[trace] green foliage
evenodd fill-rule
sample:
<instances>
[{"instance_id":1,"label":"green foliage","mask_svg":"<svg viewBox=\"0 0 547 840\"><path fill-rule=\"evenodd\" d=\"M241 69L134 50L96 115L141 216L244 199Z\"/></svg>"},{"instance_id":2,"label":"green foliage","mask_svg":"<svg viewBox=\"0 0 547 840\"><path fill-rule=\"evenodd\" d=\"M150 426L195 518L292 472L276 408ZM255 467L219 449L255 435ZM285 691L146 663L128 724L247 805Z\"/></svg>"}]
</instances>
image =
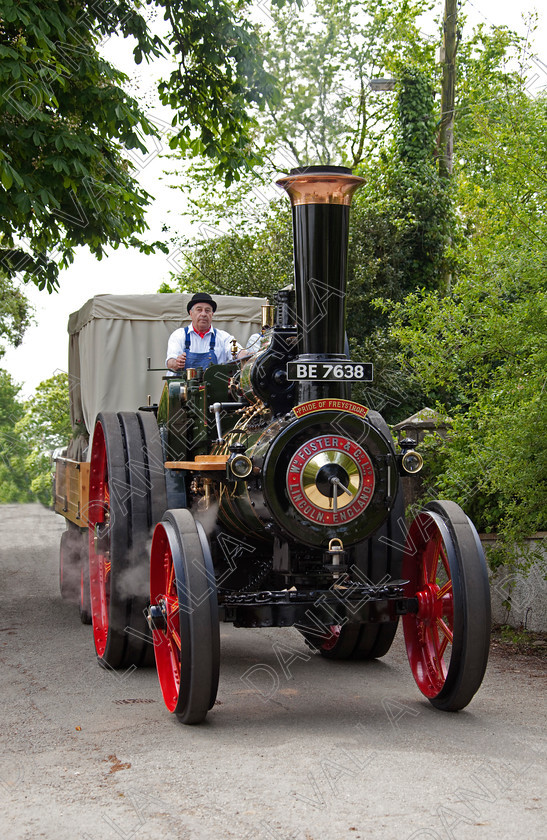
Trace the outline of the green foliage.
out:
<instances>
[{"instance_id":1,"label":"green foliage","mask_svg":"<svg viewBox=\"0 0 547 840\"><path fill-rule=\"evenodd\" d=\"M220 235L192 244L188 242L183 250L185 266L183 273L170 284L164 284L160 287L159 292L182 291L194 292L198 291L245 296L252 295L273 298L273 292L293 282L291 215L288 203L264 208L259 218L260 226L255 225L246 230L237 230L230 234Z\"/></svg>"},{"instance_id":2,"label":"green foliage","mask_svg":"<svg viewBox=\"0 0 547 840\"><path fill-rule=\"evenodd\" d=\"M29 301L19 287L0 270L0 338L13 346L17 346L21 343L24 332L31 322L31 311ZM0 357L4 355L5 349L4 345L0 342Z\"/></svg>"},{"instance_id":3,"label":"green foliage","mask_svg":"<svg viewBox=\"0 0 547 840\"><path fill-rule=\"evenodd\" d=\"M203 156L211 160L214 177L223 176L227 185L239 177L239 168L249 169L261 160L252 141L251 129L256 125L251 113L264 109L267 102L276 102L278 92L273 76L264 69L261 59L261 43L258 35L246 18L248 3L243 1L217 0L213 3L208 0L156 0L156 4L163 7L170 26L169 47L178 65L168 79L159 84L160 101L177 111L172 124L179 129L171 141L171 148L178 149L186 156Z\"/></svg>"},{"instance_id":4,"label":"green foliage","mask_svg":"<svg viewBox=\"0 0 547 840\"><path fill-rule=\"evenodd\" d=\"M68 375L63 373L57 374L39 385L34 396L24 404L18 398L20 388L5 371L0 370L0 503L26 502L39 500L47 505L51 504L51 490L52 478L51 451L58 447L64 447L72 435L69 412Z\"/></svg>"},{"instance_id":5,"label":"green foliage","mask_svg":"<svg viewBox=\"0 0 547 840\"><path fill-rule=\"evenodd\" d=\"M371 91L367 82L372 78L393 75L406 61L423 67L432 60L433 45L419 30L419 17L432 6L424 0L402 3L396 0L317 0L307 6L305 16L297 17L290 5L272 13L273 25L264 34L265 62L277 79L284 98L270 106L260 123L265 146L273 152L280 145L298 166L313 164L339 164L354 167L363 162L391 122L391 98Z\"/></svg>"},{"instance_id":6,"label":"green foliage","mask_svg":"<svg viewBox=\"0 0 547 840\"><path fill-rule=\"evenodd\" d=\"M506 91L505 99L498 101L495 112L481 101L474 104L474 116L482 131L460 138L460 159L472 164L457 170L458 200L467 235L458 249L459 274L448 296L429 291L417 292L393 309L392 318L395 333L405 350L401 361L407 371L426 388L445 390L443 410L454 419L450 440L437 446L429 463L430 479L435 481L439 493L462 503L482 531L497 530L504 540L497 556L506 560L511 546L536 531L547 528L547 459L542 442L547 435L547 415L545 411L547 302L544 279L547 263L547 230L544 210L547 200L546 99L530 99L523 90Z\"/></svg>"},{"instance_id":7,"label":"green foliage","mask_svg":"<svg viewBox=\"0 0 547 840\"><path fill-rule=\"evenodd\" d=\"M281 169L316 164L357 166L364 163L389 134L393 123L393 96L369 90L369 78L398 75L400 67L407 62L421 68L433 65L433 41L424 37L419 28L419 17L432 6L427 0L342 0L315 0L305 4L305 13L300 15L295 3L280 4L280 9L271 8L269 25L260 31L261 53L265 69L275 81L281 96L269 98L265 110L257 114L252 148L263 161L254 166L248 176L230 190L219 190L217 172L209 161L196 162L185 174L181 189L191 198L200 221L207 217L213 224L219 215L232 223L247 219L247 201L251 188L269 189L273 176Z\"/></svg>"},{"instance_id":8,"label":"green foliage","mask_svg":"<svg viewBox=\"0 0 547 840\"><path fill-rule=\"evenodd\" d=\"M7 372L0 369L0 503L11 503L32 501L33 497L24 465L27 449L25 444L15 430L17 424L23 416L25 406L17 399L22 387L15 383Z\"/></svg>"},{"instance_id":9,"label":"green foliage","mask_svg":"<svg viewBox=\"0 0 547 840\"><path fill-rule=\"evenodd\" d=\"M49 292L57 286L59 269L72 263L76 246L86 245L99 260L108 246L135 246L146 252L165 245L145 242L142 237L147 228L144 214L151 198L138 184L127 151L146 152L146 139L158 133L135 101L122 90L127 78L99 56L99 40L117 34L133 38L136 63L170 53L176 65L170 77L159 85L160 100L174 109L176 130L170 144L188 154L213 157L215 174L231 180L236 169L255 159L248 135L253 122L249 108L262 108L267 97L275 97L272 80L257 58L258 40L251 26L244 21L245 4L226 0L147 0L146 5L159 8L170 26L165 42L151 32L141 2L85 3L72 0L20 0L0 0L0 257L8 278L21 273Z\"/></svg>"},{"instance_id":10,"label":"green foliage","mask_svg":"<svg viewBox=\"0 0 547 840\"><path fill-rule=\"evenodd\" d=\"M59 373L40 383L33 398L25 403L25 412L15 425L14 433L26 444L27 453L24 462L24 469L30 481L30 489L35 498L48 505L52 502L51 493L52 473L51 454L54 449L64 447L72 436L69 408L69 398L68 375L64 373Z\"/></svg>"},{"instance_id":11,"label":"green foliage","mask_svg":"<svg viewBox=\"0 0 547 840\"><path fill-rule=\"evenodd\" d=\"M471 35L460 40L457 55L455 158L456 168L463 163L468 174L475 177L486 171L490 154L483 160L479 155L463 156L464 149L477 142L481 144L485 139L483 135L484 121L477 121L478 112L488 115L488 121L496 122L496 115L514 95L522 93L522 80L527 73L522 66L518 72L518 57L521 53L529 53L529 44L505 27L487 27L481 23Z\"/></svg>"},{"instance_id":12,"label":"green foliage","mask_svg":"<svg viewBox=\"0 0 547 840\"><path fill-rule=\"evenodd\" d=\"M25 405L25 412L17 426L19 432L35 445L44 450L52 450L65 445L72 436L72 430L69 411L69 398L68 375L64 373L58 373L39 384L33 397Z\"/></svg>"},{"instance_id":13,"label":"green foliage","mask_svg":"<svg viewBox=\"0 0 547 840\"><path fill-rule=\"evenodd\" d=\"M359 169L367 183L357 194L352 212L348 286L348 336L353 340L352 351L354 356L374 363L375 381L373 387L356 386L355 397L383 412L388 422L398 422L424 403L425 395L419 381L411 381L402 373L396 357L400 345L389 328L388 310L396 302L400 302L416 288L439 289L449 264L449 242L454 230L454 217L451 196L446 184L439 176L434 160L435 132L433 88L426 75L415 68L400 68L393 145L382 152L378 160Z\"/></svg>"},{"instance_id":14,"label":"green foliage","mask_svg":"<svg viewBox=\"0 0 547 840\"><path fill-rule=\"evenodd\" d=\"M400 160L412 167L420 167L424 164L432 169L436 143L436 120L433 113L434 103L434 89L427 75L413 66L401 67L398 82L398 95L396 101L397 120L395 130L395 140Z\"/></svg>"},{"instance_id":15,"label":"green foliage","mask_svg":"<svg viewBox=\"0 0 547 840\"><path fill-rule=\"evenodd\" d=\"M40 287L55 288L59 269L72 262L76 245L87 245L99 260L106 244L142 244L132 235L145 231L144 210L150 199L130 175L131 165L122 155L124 148L145 151L143 137L154 131L136 104L120 87L126 78L98 56L94 14L82 14L82 5L64 0L42 4L28 0L21 3L0 3L0 134L0 228L3 266L10 277L22 271Z\"/></svg>"}]
</instances>

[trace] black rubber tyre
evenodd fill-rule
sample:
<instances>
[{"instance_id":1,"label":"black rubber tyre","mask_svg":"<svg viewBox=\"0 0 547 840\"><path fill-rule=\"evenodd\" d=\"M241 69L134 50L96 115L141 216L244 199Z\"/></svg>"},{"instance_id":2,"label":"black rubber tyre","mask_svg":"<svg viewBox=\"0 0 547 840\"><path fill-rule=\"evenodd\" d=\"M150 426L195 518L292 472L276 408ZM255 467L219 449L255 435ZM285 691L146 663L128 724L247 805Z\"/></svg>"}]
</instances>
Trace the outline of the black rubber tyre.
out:
<instances>
[{"instance_id":1,"label":"black rubber tyre","mask_svg":"<svg viewBox=\"0 0 547 840\"><path fill-rule=\"evenodd\" d=\"M84 557L81 567L80 576L79 611L80 620L83 625L92 625L91 604L89 577L89 565L88 550L86 545Z\"/></svg>"},{"instance_id":2,"label":"black rubber tyre","mask_svg":"<svg viewBox=\"0 0 547 840\"><path fill-rule=\"evenodd\" d=\"M404 504L402 487L400 486L394 506L387 521L372 538L368 540L367 553L368 559L366 564L369 571L366 576L375 584L383 580L400 580L402 575L403 553L406 534L406 528L404 516ZM383 657L389 651L398 628L398 620L387 622L363 624L351 658L364 660Z\"/></svg>"},{"instance_id":3,"label":"black rubber tyre","mask_svg":"<svg viewBox=\"0 0 547 840\"><path fill-rule=\"evenodd\" d=\"M215 702L218 688L220 645L217 593L210 550L203 528L187 510L169 510L155 529L151 551L151 569L150 582L151 604L161 608L163 621L154 623L153 636L159 681L166 706L184 725L202 722Z\"/></svg>"},{"instance_id":4,"label":"black rubber tyre","mask_svg":"<svg viewBox=\"0 0 547 840\"><path fill-rule=\"evenodd\" d=\"M165 482L160 438L155 417L149 412L99 413L96 423L91 458L89 523L91 532L90 549L90 585L95 647L100 663L112 668L152 665L154 660L151 635L145 616L149 600L149 563L148 546L152 530L166 508Z\"/></svg>"},{"instance_id":5,"label":"black rubber tyre","mask_svg":"<svg viewBox=\"0 0 547 840\"><path fill-rule=\"evenodd\" d=\"M79 603L80 595L81 572L84 535L82 536L81 530L71 523L67 521L67 528L61 536L59 558L59 581L61 598L75 604Z\"/></svg>"},{"instance_id":6,"label":"black rubber tyre","mask_svg":"<svg viewBox=\"0 0 547 840\"><path fill-rule=\"evenodd\" d=\"M411 581L407 587L407 595L418 599L418 613L405 615L403 622L408 656L415 681L422 692L436 708L447 711L458 711L468 704L480 686L486 669L489 651L491 619L489 581L483 549L473 524L457 504L445 501L436 501L427 504L410 526L402 573Z\"/></svg>"}]
</instances>

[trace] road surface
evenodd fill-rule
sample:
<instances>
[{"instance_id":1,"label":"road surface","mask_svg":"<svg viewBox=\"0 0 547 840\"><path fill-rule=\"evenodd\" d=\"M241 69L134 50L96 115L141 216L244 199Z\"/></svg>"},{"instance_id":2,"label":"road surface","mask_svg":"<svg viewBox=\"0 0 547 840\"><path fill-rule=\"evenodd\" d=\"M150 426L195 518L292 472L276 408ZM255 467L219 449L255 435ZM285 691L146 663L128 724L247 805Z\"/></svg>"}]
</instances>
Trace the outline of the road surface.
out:
<instances>
[{"instance_id":1,"label":"road surface","mask_svg":"<svg viewBox=\"0 0 547 840\"><path fill-rule=\"evenodd\" d=\"M294 629L245 630L223 625L219 700L202 726L181 726L165 709L154 669L115 673L96 664L90 627L81 625L75 606L62 602L58 590L58 546L65 520L39 505L5 505L0 507L2 753L0 759L0 820L5 838L31 840L156 840L163 837L184 840L416 840L533 840L545 837L545 673L538 658L492 656L482 688L465 711L455 714L436 711L420 694L412 679L401 636L383 660L369 663L335 663L311 655Z\"/></svg>"}]
</instances>

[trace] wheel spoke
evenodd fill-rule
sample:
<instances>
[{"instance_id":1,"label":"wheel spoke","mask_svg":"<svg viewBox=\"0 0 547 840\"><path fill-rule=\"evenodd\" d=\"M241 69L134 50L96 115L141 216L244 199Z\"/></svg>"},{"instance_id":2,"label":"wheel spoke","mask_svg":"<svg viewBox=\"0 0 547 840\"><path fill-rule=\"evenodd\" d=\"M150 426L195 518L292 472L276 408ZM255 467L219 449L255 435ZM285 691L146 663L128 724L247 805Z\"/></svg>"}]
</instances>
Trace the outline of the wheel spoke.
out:
<instances>
[{"instance_id":1,"label":"wheel spoke","mask_svg":"<svg viewBox=\"0 0 547 840\"><path fill-rule=\"evenodd\" d=\"M437 619L437 627L446 640L445 648L448 643L453 644L453 633L450 627L441 619Z\"/></svg>"},{"instance_id":2,"label":"wheel spoke","mask_svg":"<svg viewBox=\"0 0 547 840\"><path fill-rule=\"evenodd\" d=\"M427 544L422 561L423 572L422 577L424 586L430 583L435 583L437 575L438 564L441 547L441 535L437 529L434 536Z\"/></svg>"},{"instance_id":3,"label":"wheel spoke","mask_svg":"<svg viewBox=\"0 0 547 840\"><path fill-rule=\"evenodd\" d=\"M445 599L447 595L452 594L452 580L449 578L439 590L437 594L437 600Z\"/></svg>"},{"instance_id":4,"label":"wheel spoke","mask_svg":"<svg viewBox=\"0 0 547 840\"><path fill-rule=\"evenodd\" d=\"M179 608L179 603L177 595L165 595L164 598L167 614L172 617L178 614Z\"/></svg>"},{"instance_id":5,"label":"wheel spoke","mask_svg":"<svg viewBox=\"0 0 547 840\"><path fill-rule=\"evenodd\" d=\"M179 641L178 650L172 645L170 645L170 655L173 679L174 685L176 686L177 694L180 687L180 638Z\"/></svg>"},{"instance_id":6,"label":"wheel spoke","mask_svg":"<svg viewBox=\"0 0 547 840\"><path fill-rule=\"evenodd\" d=\"M443 657L446 647L445 638L442 643L439 638L438 628L436 624L435 626L431 627L431 637L434 651L433 658L433 664L436 674L436 689L439 690L439 686L442 687L446 673L446 668Z\"/></svg>"},{"instance_id":7,"label":"wheel spoke","mask_svg":"<svg viewBox=\"0 0 547 840\"><path fill-rule=\"evenodd\" d=\"M166 593L172 594L174 590L174 567L171 561L167 561L168 563L167 570L168 568L167 580Z\"/></svg>"}]
</instances>

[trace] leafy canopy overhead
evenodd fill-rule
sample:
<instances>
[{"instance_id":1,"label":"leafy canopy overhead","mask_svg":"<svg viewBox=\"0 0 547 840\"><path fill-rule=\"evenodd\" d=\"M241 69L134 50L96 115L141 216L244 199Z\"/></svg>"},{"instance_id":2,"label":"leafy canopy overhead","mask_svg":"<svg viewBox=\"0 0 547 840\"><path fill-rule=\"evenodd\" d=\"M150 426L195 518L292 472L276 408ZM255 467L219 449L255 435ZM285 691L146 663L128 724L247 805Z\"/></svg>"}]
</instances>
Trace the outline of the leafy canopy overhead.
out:
<instances>
[{"instance_id":1,"label":"leafy canopy overhead","mask_svg":"<svg viewBox=\"0 0 547 840\"><path fill-rule=\"evenodd\" d=\"M8 278L21 273L42 288L55 289L59 270L72 262L76 246L85 245L100 260L107 246L134 245L147 252L160 243L148 244L141 238L146 229L145 212L151 197L138 186L127 151L146 153L146 140L157 133L135 100L122 90L127 77L99 56L100 41L115 34L133 38L136 62L170 54L175 62L172 74L160 84L160 100L174 109L176 131L170 144L190 154L203 154L215 158L215 170L229 181L235 168L248 158L250 107L261 107L273 91L272 78L262 69L256 55L258 43L252 28L243 20L244 5L223 0L154 0L114 3L104 0L89 3L58 0L0 0L0 260ZM153 32L144 14L160 10L170 28L163 40Z\"/></svg>"},{"instance_id":2,"label":"leafy canopy overhead","mask_svg":"<svg viewBox=\"0 0 547 840\"><path fill-rule=\"evenodd\" d=\"M230 222L249 216L249 193L252 189L251 204L261 201L260 190L270 195L270 186L275 174L293 167L320 164L362 167L393 128L393 97L370 89L369 79L385 76L399 77L402 67L411 64L419 68L434 66L434 40L420 33L419 17L430 11L432 4L426 0L308 0L301 14L293 2L269 9L270 20L261 29L261 49L264 66L275 80L280 96L267 98L266 107L257 115L252 147L258 159L249 178L244 171L231 190L219 190L217 167L208 159L197 160L186 169L181 187L195 207L195 217L214 225L219 217ZM231 219L226 212L226 207L234 210Z\"/></svg>"},{"instance_id":3,"label":"leafy canopy overhead","mask_svg":"<svg viewBox=\"0 0 547 840\"><path fill-rule=\"evenodd\" d=\"M425 13L431 13L432 3L426 0L313 0L306 7L306 15L298 17L290 6L272 10L273 25L263 35L266 66L276 78L283 93L282 99L270 102L260 123L265 150L272 152L279 147L292 156L295 165L334 164L355 167L362 163L392 123L389 97L373 92L368 84L372 78L399 75L401 67L410 64L421 67L433 61L433 40L420 31L419 18Z\"/></svg>"}]
</instances>

